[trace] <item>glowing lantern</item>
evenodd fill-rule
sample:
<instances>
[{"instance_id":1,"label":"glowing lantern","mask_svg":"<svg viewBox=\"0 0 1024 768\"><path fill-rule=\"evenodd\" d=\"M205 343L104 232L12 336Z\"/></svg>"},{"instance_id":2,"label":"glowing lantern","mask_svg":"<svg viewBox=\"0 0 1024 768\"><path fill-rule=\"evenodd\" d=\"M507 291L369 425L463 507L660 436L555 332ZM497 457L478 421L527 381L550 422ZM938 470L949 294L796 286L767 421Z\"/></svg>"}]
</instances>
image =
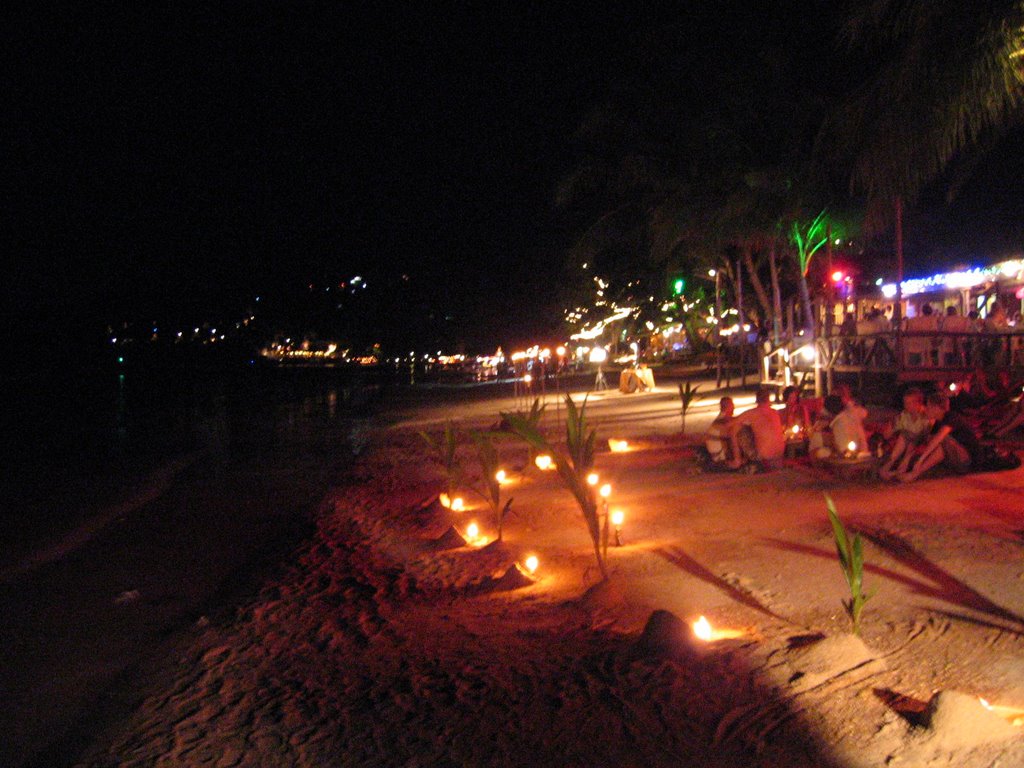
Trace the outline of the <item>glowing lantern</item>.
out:
<instances>
[{"instance_id":1,"label":"glowing lantern","mask_svg":"<svg viewBox=\"0 0 1024 768\"><path fill-rule=\"evenodd\" d=\"M992 712L1009 721L1013 726L1018 727L1024 725L1024 710L1017 708L999 705L993 705L983 698L979 697L979 701L984 708Z\"/></svg>"},{"instance_id":2,"label":"glowing lantern","mask_svg":"<svg viewBox=\"0 0 1024 768\"><path fill-rule=\"evenodd\" d=\"M597 472L592 472L587 475L586 480L589 485L594 486L598 484L599 480L599 476Z\"/></svg>"},{"instance_id":3,"label":"glowing lantern","mask_svg":"<svg viewBox=\"0 0 1024 768\"><path fill-rule=\"evenodd\" d=\"M452 511L463 511L464 507L464 500L460 497L456 497L451 500L451 505L450 507Z\"/></svg>"},{"instance_id":4,"label":"glowing lantern","mask_svg":"<svg viewBox=\"0 0 1024 768\"><path fill-rule=\"evenodd\" d=\"M614 510L611 515L611 521L613 525L617 528L621 527L624 521L624 512L621 510Z\"/></svg>"},{"instance_id":5,"label":"glowing lantern","mask_svg":"<svg viewBox=\"0 0 1024 768\"><path fill-rule=\"evenodd\" d=\"M495 477L496 481L500 484L504 484L507 480L507 474L505 470L501 469L496 472Z\"/></svg>"},{"instance_id":6,"label":"glowing lantern","mask_svg":"<svg viewBox=\"0 0 1024 768\"><path fill-rule=\"evenodd\" d=\"M607 499L610 495L612 490L611 485L606 483L599 488L599 493L602 498Z\"/></svg>"},{"instance_id":7,"label":"glowing lantern","mask_svg":"<svg viewBox=\"0 0 1024 768\"><path fill-rule=\"evenodd\" d=\"M530 574L534 574L539 566L539 561L536 555L530 555L525 560L524 564L527 570Z\"/></svg>"},{"instance_id":8,"label":"glowing lantern","mask_svg":"<svg viewBox=\"0 0 1024 768\"><path fill-rule=\"evenodd\" d=\"M540 454L535 459L535 463L538 468L544 472L553 468L553 461L551 456L547 454Z\"/></svg>"},{"instance_id":9,"label":"glowing lantern","mask_svg":"<svg viewBox=\"0 0 1024 768\"><path fill-rule=\"evenodd\" d=\"M711 642L716 640L729 639L734 639L743 636L743 632L739 630L726 630L713 628L709 621L702 615L692 625L692 629L694 633L695 637L705 642Z\"/></svg>"}]
</instances>

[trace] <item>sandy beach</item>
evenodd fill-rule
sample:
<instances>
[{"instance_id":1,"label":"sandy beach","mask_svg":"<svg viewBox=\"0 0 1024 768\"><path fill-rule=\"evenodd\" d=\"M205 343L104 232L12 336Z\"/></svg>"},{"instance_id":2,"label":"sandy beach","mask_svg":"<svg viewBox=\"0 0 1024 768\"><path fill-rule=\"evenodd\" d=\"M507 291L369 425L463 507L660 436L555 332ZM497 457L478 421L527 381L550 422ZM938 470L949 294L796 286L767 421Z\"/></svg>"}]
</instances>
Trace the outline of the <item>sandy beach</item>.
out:
<instances>
[{"instance_id":1,"label":"sandy beach","mask_svg":"<svg viewBox=\"0 0 1024 768\"><path fill-rule=\"evenodd\" d=\"M445 534L477 522L483 536L494 537L493 521L481 501L466 492L467 510L453 513L436 502L441 476L415 430L442 428L436 413L422 410L380 436L320 504L315 532L259 590L229 615L204 618L167 641L129 688L116 691L124 711L70 761L79 766L209 765L213 766L436 765L982 766L1024 764L1024 745L1006 707L1024 706L1024 574L1021 567L1021 471L927 480L906 487L833 478L822 470L796 464L762 476L700 474L691 446L710 414L691 416L685 437L674 423L605 420L594 404L600 450L596 468L613 489L609 505L623 512L622 546L609 548L610 580L600 584L581 514L554 474L527 466L525 447L513 438L499 443L514 501L501 544L442 548ZM862 638L853 637L841 602L847 593L825 511L824 494L830 493L846 523L865 538L866 586L878 591L865 607ZM448 413L462 429L490 427L498 414L486 403ZM695 638L690 624L702 615L728 636L706 642ZM474 482L474 450L464 440L465 490ZM629 452L610 453L608 438L630 437ZM530 579L516 568L532 553L540 563Z\"/></svg>"}]
</instances>

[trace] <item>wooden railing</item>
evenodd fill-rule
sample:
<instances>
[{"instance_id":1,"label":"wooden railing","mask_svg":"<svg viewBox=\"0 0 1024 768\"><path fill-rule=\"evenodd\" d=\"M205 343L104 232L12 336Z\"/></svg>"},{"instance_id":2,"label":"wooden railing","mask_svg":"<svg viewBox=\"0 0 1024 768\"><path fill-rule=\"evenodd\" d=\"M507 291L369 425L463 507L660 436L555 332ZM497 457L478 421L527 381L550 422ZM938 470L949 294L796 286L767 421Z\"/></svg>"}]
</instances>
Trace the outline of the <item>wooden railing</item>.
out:
<instances>
[{"instance_id":1,"label":"wooden railing","mask_svg":"<svg viewBox=\"0 0 1024 768\"><path fill-rule=\"evenodd\" d=\"M772 350L764 356L762 378L766 383L780 386L792 382L800 383L811 375L818 379L823 375L830 378L833 373L890 374L901 380L939 380L954 379L977 367L992 368L1009 368L1024 372L1024 330L1017 332L989 332L967 333L906 331L852 336L820 337L813 342L814 355L803 355L799 350L811 343L800 339Z\"/></svg>"}]
</instances>

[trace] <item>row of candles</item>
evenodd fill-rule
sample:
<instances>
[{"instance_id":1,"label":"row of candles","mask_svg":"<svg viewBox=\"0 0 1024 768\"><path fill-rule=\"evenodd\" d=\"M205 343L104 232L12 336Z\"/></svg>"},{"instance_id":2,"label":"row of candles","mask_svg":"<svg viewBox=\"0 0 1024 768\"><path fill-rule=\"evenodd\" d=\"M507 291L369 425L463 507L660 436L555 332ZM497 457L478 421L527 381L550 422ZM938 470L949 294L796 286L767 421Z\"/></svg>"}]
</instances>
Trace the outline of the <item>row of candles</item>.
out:
<instances>
[{"instance_id":1,"label":"row of candles","mask_svg":"<svg viewBox=\"0 0 1024 768\"><path fill-rule=\"evenodd\" d=\"M604 513L614 527L616 546L621 546L621 530L624 520L624 513L621 509L612 510L609 517L608 500L612 492L611 483L600 484L600 475L596 472L590 472L586 479L589 486L596 487L604 508ZM702 615L690 625L695 638L705 643L741 638L745 634L742 630L715 628L706 617ZM1015 726L1024 726L1024 709L989 704L984 698L979 697L980 704L986 709L1002 717ZM471 546L485 546L489 538L480 534L479 526L474 520L467 524L465 538ZM445 494L440 494L441 504L455 511L464 511L464 500L460 497L450 498ZM542 471L550 471L556 468L552 457L546 453L535 457L535 465ZM534 575L539 567L539 558L533 553L524 558L522 566L527 573ZM614 452L624 452L629 450L628 441L609 439L609 447ZM505 469L499 469L494 476L499 484L505 485L511 482ZM845 456L852 457L857 455L857 442L849 441ZM798 424L790 428L790 433L794 439L799 436L801 430Z\"/></svg>"}]
</instances>

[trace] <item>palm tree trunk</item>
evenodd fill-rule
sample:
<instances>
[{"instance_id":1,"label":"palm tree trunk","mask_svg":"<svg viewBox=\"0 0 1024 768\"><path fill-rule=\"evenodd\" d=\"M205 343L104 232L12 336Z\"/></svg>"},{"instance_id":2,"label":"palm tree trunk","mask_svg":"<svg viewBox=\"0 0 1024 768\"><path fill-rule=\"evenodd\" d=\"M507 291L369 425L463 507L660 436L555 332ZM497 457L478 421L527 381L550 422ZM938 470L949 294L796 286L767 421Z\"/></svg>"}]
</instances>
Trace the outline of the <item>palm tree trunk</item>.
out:
<instances>
[{"instance_id":1,"label":"palm tree trunk","mask_svg":"<svg viewBox=\"0 0 1024 768\"><path fill-rule=\"evenodd\" d=\"M773 342L775 346L779 345L781 337L782 310L781 305L781 296L779 282L778 270L776 258L776 240L772 238L769 250L769 261L772 292L773 308Z\"/></svg>"},{"instance_id":2,"label":"palm tree trunk","mask_svg":"<svg viewBox=\"0 0 1024 768\"><path fill-rule=\"evenodd\" d=\"M772 318L773 314L770 303L762 282L754 266L752 255L752 248L748 245L744 245L742 252L745 265L759 303L763 311L762 317L766 320Z\"/></svg>"},{"instance_id":3,"label":"palm tree trunk","mask_svg":"<svg viewBox=\"0 0 1024 768\"><path fill-rule=\"evenodd\" d=\"M806 276L802 271L798 269L799 279L799 288L800 298L804 320L804 327L807 335L810 340L814 340L815 327L814 316Z\"/></svg>"}]
</instances>

